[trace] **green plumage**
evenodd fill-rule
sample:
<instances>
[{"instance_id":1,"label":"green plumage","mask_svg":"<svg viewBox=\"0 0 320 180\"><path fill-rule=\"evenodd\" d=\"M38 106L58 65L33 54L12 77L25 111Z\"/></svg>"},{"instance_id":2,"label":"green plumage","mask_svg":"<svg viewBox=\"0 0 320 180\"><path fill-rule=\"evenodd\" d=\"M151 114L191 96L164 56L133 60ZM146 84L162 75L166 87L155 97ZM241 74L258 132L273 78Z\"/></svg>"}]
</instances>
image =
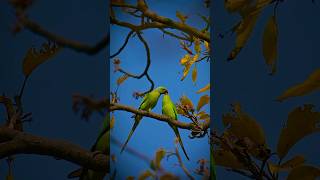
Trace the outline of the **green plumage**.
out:
<instances>
[{"instance_id":1,"label":"green plumage","mask_svg":"<svg viewBox=\"0 0 320 180\"><path fill-rule=\"evenodd\" d=\"M100 133L99 134L97 139L94 145L92 146L91 151L94 152L103 153L101 154L109 155L110 143L109 139L110 135L110 118L108 113L104 121L103 122L103 127ZM109 171L109 170L104 171L106 172L100 172L91 170L89 169L81 168L75 171L74 171L68 175L68 178L79 178L79 180L103 180L103 179Z\"/></svg>"},{"instance_id":2,"label":"green plumage","mask_svg":"<svg viewBox=\"0 0 320 180\"><path fill-rule=\"evenodd\" d=\"M171 101L170 96L167 94L165 94L163 98L162 105L162 114L163 114L170 117L175 120L177 120L177 112L175 104ZM180 145L187 159L189 160L189 158L186 152L181 139L178 128L170 123L169 124L170 126L173 130L175 134L178 139Z\"/></svg>"},{"instance_id":3,"label":"green plumage","mask_svg":"<svg viewBox=\"0 0 320 180\"><path fill-rule=\"evenodd\" d=\"M167 89L164 87L158 87L149 93L145 95L139 108L141 110L147 111L151 111L156 105L161 94L167 93ZM142 118L142 116L140 115L136 115L134 116L135 120L134 124L129 134L127 139L121 149L121 153L122 153L130 139L133 133L139 124Z\"/></svg>"}]
</instances>

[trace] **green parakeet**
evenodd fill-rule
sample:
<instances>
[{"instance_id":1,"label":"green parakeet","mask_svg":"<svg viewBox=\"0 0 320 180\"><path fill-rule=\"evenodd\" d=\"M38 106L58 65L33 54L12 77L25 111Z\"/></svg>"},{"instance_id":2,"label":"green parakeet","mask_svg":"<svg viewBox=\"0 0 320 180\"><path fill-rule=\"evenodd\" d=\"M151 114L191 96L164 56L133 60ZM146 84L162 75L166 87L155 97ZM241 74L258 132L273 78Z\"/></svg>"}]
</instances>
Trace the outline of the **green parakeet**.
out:
<instances>
[{"instance_id":1,"label":"green parakeet","mask_svg":"<svg viewBox=\"0 0 320 180\"><path fill-rule=\"evenodd\" d=\"M104 154L109 155L110 143L109 139L110 135L110 116L108 113L104 121L103 122L103 128L99 134L97 139L93 146L91 148L91 152L95 152ZM103 180L106 175L109 171L107 168L105 172L94 171L89 169L83 168L81 168L77 170L72 172L68 175L68 178L79 178L79 180Z\"/></svg>"},{"instance_id":2,"label":"green parakeet","mask_svg":"<svg viewBox=\"0 0 320 180\"><path fill-rule=\"evenodd\" d=\"M172 102L170 96L166 92L163 98L162 105L162 114L170 117L175 120L177 120L177 112L175 104ZM173 130L176 136L177 137L181 147L187 159L189 160L189 158L186 152L181 139L178 128L170 123L169 124Z\"/></svg>"},{"instance_id":3,"label":"green parakeet","mask_svg":"<svg viewBox=\"0 0 320 180\"><path fill-rule=\"evenodd\" d=\"M145 95L139 108L140 110L151 111L156 105L161 94L164 94L168 92L166 88L161 86L160 86L149 93ZM131 137L133 133L137 127L143 117L144 116L138 115L132 116L136 119L133 126L130 132L126 141L122 147L121 149L121 153L122 153Z\"/></svg>"}]
</instances>

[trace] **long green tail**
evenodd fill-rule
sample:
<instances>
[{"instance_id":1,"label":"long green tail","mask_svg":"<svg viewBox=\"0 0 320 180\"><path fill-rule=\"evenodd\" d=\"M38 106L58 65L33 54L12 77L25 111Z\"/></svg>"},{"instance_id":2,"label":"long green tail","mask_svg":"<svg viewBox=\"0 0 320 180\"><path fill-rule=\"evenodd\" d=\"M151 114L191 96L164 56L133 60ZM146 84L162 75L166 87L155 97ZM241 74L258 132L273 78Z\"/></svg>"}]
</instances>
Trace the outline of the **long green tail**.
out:
<instances>
[{"instance_id":1,"label":"long green tail","mask_svg":"<svg viewBox=\"0 0 320 180\"><path fill-rule=\"evenodd\" d=\"M179 132L177 128L177 127L170 125L173 129L175 134L179 141L179 143L187 159L189 160L189 158L186 152L181 139Z\"/></svg>"},{"instance_id":2,"label":"long green tail","mask_svg":"<svg viewBox=\"0 0 320 180\"><path fill-rule=\"evenodd\" d=\"M121 153L123 152L125 148L133 133L137 127L140 122L140 121L142 118L142 116L138 115L136 115L135 118L135 122L130 132L126 141L123 145L121 149L121 150L120 154Z\"/></svg>"}]
</instances>

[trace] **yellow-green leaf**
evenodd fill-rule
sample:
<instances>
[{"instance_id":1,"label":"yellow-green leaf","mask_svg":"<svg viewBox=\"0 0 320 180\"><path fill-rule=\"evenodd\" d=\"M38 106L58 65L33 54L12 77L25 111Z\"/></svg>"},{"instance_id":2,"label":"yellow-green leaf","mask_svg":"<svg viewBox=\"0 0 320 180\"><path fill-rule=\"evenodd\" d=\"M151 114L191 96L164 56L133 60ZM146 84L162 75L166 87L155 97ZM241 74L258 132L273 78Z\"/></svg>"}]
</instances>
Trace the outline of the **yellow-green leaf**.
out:
<instances>
[{"instance_id":1,"label":"yellow-green leaf","mask_svg":"<svg viewBox=\"0 0 320 180\"><path fill-rule=\"evenodd\" d=\"M201 44L200 39L196 38L194 40L194 49L197 54L199 54L201 52L201 48L200 44L200 42Z\"/></svg>"},{"instance_id":2,"label":"yellow-green leaf","mask_svg":"<svg viewBox=\"0 0 320 180\"><path fill-rule=\"evenodd\" d=\"M201 96L198 102L197 109L198 112L202 107L210 102L210 96L206 95L202 96Z\"/></svg>"},{"instance_id":3,"label":"yellow-green leaf","mask_svg":"<svg viewBox=\"0 0 320 180\"><path fill-rule=\"evenodd\" d=\"M319 129L318 125L320 122L320 112L317 112L313 111L314 107L313 105L304 105L304 107L300 107L296 108L291 112L289 113L288 118L286 125L281 131L277 146L277 153L280 159L282 159L295 144L300 140L306 136L311 134L315 132L320 132L320 127Z\"/></svg>"},{"instance_id":4,"label":"yellow-green leaf","mask_svg":"<svg viewBox=\"0 0 320 180\"><path fill-rule=\"evenodd\" d=\"M153 176L152 172L151 172L148 170L146 170L146 171L139 175L138 180L144 180L148 178Z\"/></svg>"},{"instance_id":5,"label":"yellow-green leaf","mask_svg":"<svg viewBox=\"0 0 320 180\"><path fill-rule=\"evenodd\" d=\"M204 45L206 49L207 52L210 52L210 44L206 41L204 41Z\"/></svg>"},{"instance_id":6,"label":"yellow-green leaf","mask_svg":"<svg viewBox=\"0 0 320 180\"><path fill-rule=\"evenodd\" d=\"M25 76L29 76L32 72L35 69L41 64L47 61L58 53L61 48L58 45L49 43L43 43L41 49L39 50L34 49L36 48L30 48L27 52L26 56L24 57L23 64L23 72Z\"/></svg>"},{"instance_id":7,"label":"yellow-green leaf","mask_svg":"<svg viewBox=\"0 0 320 180\"><path fill-rule=\"evenodd\" d=\"M197 78L197 68L195 65L192 72L192 81L195 82Z\"/></svg>"},{"instance_id":8,"label":"yellow-green leaf","mask_svg":"<svg viewBox=\"0 0 320 180\"><path fill-rule=\"evenodd\" d=\"M130 77L126 74L123 75L117 79L117 84L118 86L124 82L125 80L129 78Z\"/></svg>"},{"instance_id":9,"label":"yellow-green leaf","mask_svg":"<svg viewBox=\"0 0 320 180\"><path fill-rule=\"evenodd\" d=\"M208 90L210 90L210 83L208 84L204 87L197 91L196 93L199 93L197 94L204 92Z\"/></svg>"},{"instance_id":10,"label":"yellow-green leaf","mask_svg":"<svg viewBox=\"0 0 320 180\"><path fill-rule=\"evenodd\" d=\"M287 180L316 180L318 176L319 178L320 176L320 169L312 166L306 165L302 165L304 166L299 166L291 170L287 178Z\"/></svg>"},{"instance_id":11,"label":"yellow-green leaf","mask_svg":"<svg viewBox=\"0 0 320 180\"><path fill-rule=\"evenodd\" d=\"M263 54L266 64L271 67L271 70L272 74L275 73L276 69L277 50L278 32L277 24L275 16L271 16L268 21L265 27L263 37L263 42L262 47L263 45L262 51L263 49Z\"/></svg>"},{"instance_id":12,"label":"yellow-green leaf","mask_svg":"<svg viewBox=\"0 0 320 180\"><path fill-rule=\"evenodd\" d=\"M287 99L292 97L303 96L308 94L316 90L319 90L320 86L320 69L317 69L303 82L287 89L283 94L276 99L279 101L283 101Z\"/></svg>"}]
</instances>

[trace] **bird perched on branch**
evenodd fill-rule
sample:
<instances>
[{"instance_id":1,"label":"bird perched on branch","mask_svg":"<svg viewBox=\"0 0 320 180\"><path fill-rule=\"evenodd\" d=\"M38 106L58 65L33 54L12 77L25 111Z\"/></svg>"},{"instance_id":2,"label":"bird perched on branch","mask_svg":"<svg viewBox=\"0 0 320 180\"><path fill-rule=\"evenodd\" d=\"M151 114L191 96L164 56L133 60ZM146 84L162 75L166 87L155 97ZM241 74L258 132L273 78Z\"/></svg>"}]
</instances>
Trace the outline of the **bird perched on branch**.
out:
<instances>
[{"instance_id":1,"label":"bird perched on branch","mask_svg":"<svg viewBox=\"0 0 320 180\"><path fill-rule=\"evenodd\" d=\"M149 111L150 112L156 105L161 94L164 94L168 92L168 90L164 87L161 86L157 88L145 95L140 105L139 110ZM135 119L134 125L133 126L130 132L126 141L122 147L121 149L121 153L122 153L131 137L133 133L137 127L143 117L144 116L138 115L137 114L133 116Z\"/></svg>"}]
</instances>

